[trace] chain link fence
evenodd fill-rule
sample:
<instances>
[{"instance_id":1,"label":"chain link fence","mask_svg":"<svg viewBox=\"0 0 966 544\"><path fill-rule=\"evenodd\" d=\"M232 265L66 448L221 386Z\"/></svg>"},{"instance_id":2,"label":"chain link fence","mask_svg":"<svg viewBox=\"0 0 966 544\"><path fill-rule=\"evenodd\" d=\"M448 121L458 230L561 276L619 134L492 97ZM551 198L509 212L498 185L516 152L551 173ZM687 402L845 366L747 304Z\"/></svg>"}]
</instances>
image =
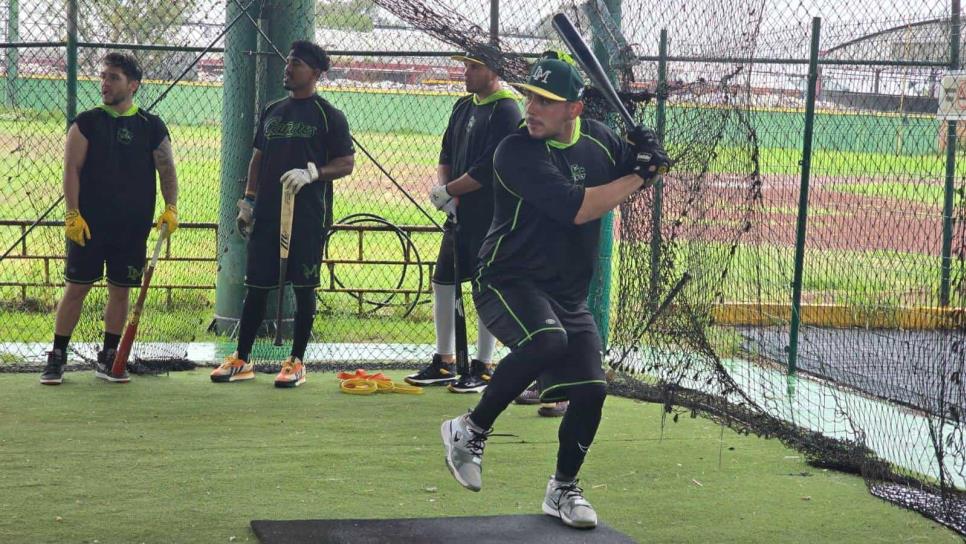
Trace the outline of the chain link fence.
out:
<instances>
[{"instance_id":1,"label":"chain link fence","mask_svg":"<svg viewBox=\"0 0 966 544\"><path fill-rule=\"evenodd\" d=\"M966 532L963 353L964 257L962 137L934 117L945 73L960 66L959 2L716 1L695 6L662 0L499 2L392 0L232 0L227 2L5 1L0 3L3 39L0 178L6 183L0 205L0 358L8 366L41 360L52 336L54 307L61 293L64 249L61 190L64 132L69 118L98 104L99 58L109 50L131 51L144 63L146 79L136 100L162 117L169 126L179 169L182 228L166 246L145 311L136 357L215 361L232 350L231 327L210 327L223 304L216 294L238 241L229 213L244 181L228 175L249 159L251 135L233 125L240 103L252 112L281 92L280 81L266 79L281 49L279 15L296 12L334 59L319 92L347 115L357 146L356 171L334 185L334 226L326 248L319 308L307 360L345 365L379 362L413 366L427 360L435 347L429 281L441 238L442 217L423 204L434 179L441 137L453 102L463 93L462 67L448 56L468 48L501 58L505 80L524 78L528 59L560 44L548 22L555 11L568 12L611 69L637 119L658 129L677 165L661 184L623 205L614 223L614 254L602 256L601 265L614 264L613 290L600 281L592 297L611 302L611 363L622 372L614 386L627 393L702 412L734 427L784 439L820 464L860 471L874 492ZM105 292L100 285L88 300L73 345L78 357L90 360L99 342ZM264 338L256 344L255 356L265 369L285 355ZM599 99L590 98L587 114L620 126ZM240 92L244 64L260 77L251 95ZM476 322L468 303L471 344Z\"/></svg>"}]
</instances>

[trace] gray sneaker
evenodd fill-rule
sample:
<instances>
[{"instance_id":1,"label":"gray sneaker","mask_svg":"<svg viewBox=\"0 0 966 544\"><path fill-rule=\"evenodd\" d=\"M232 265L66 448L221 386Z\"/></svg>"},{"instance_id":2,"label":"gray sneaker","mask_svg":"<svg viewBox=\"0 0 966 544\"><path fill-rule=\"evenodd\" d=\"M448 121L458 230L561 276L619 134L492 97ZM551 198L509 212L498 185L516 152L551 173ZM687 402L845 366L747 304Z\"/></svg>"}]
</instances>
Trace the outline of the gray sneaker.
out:
<instances>
[{"instance_id":1,"label":"gray sneaker","mask_svg":"<svg viewBox=\"0 0 966 544\"><path fill-rule=\"evenodd\" d=\"M454 478L464 487L473 491L480 491L482 483L481 475L482 471L481 465L485 442L492 430L482 431L470 426L468 414L462 416L443 422L441 429L442 438L446 453L446 464Z\"/></svg>"},{"instance_id":2,"label":"gray sneaker","mask_svg":"<svg viewBox=\"0 0 966 544\"><path fill-rule=\"evenodd\" d=\"M548 515L560 518L568 526L585 529L591 529L597 527L597 515L591 504L584 498L582 489L577 485L578 481L563 483L556 481L552 476L548 483L545 498L542 505L543 512Z\"/></svg>"}]
</instances>

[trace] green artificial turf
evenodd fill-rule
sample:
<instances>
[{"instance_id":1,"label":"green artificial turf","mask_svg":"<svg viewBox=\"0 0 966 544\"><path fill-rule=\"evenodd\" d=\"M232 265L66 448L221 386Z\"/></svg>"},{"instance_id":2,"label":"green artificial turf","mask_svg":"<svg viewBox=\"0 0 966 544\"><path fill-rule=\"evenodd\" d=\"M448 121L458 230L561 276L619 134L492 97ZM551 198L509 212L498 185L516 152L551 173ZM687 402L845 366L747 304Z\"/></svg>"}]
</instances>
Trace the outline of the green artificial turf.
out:
<instances>
[{"instance_id":1,"label":"green artificial turf","mask_svg":"<svg viewBox=\"0 0 966 544\"><path fill-rule=\"evenodd\" d=\"M253 519L381 518L522 514L538 513L547 476L553 471L558 420L539 418L533 406L512 406L497 422L495 432L486 449L483 492L473 493L460 488L445 469L438 430L441 420L463 413L477 398L434 389L421 396L391 394L363 397L339 393L335 374L310 373L308 383L295 390L274 389L271 375L259 374L254 382L211 385L204 370L153 377L136 377L127 386L96 381L90 372L67 373L64 386L45 387L31 374L0 374L0 542L9 543L174 543L256 542L247 524ZM682 418L661 430L661 407L610 396L605 406L603 422L581 475L586 494L606 523L643 542L957 542L957 535L913 512L897 508L870 495L860 477L810 467L780 442L737 434L703 418Z\"/></svg>"}]
</instances>

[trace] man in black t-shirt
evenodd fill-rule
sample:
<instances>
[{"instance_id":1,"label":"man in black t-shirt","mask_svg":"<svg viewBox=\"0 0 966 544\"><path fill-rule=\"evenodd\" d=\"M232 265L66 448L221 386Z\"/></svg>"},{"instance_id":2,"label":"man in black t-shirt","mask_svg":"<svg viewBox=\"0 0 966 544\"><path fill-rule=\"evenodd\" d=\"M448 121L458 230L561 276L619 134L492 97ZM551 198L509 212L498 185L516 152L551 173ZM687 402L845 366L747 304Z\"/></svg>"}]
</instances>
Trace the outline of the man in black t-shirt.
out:
<instances>
[{"instance_id":1,"label":"man in black t-shirt","mask_svg":"<svg viewBox=\"0 0 966 544\"><path fill-rule=\"evenodd\" d=\"M493 210L492 171L492 155L498 143L520 125L521 113L514 94L502 88L497 72L488 66L482 57L467 54L454 57L465 64L464 78L467 90L470 94L460 98L454 106L443 138L437 171L438 184L430 193L431 202L439 209L455 207L458 228L454 229L452 222L447 222L432 279L437 348L430 364L419 372L404 379L412 385L448 385L450 391L460 393L480 392L485 388L491 375L489 365L496 340L479 319L476 357L471 361L469 374L457 377L455 365L455 283L469 281L476 267L476 255L491 223ZM454 237L458 245L460 279L454 279Z\"/></svg>"},{"instance_id":2,"label":"man in black t-shirt","mask_svg":"<svg viewBox=\"0 0 966 544\"><path fill-rule=\"evenodd\" d=\"M308 41L295 41L287 57L283 84L290 96L267 105L261 115L257 129L244 198L239 201L238 228L241 235L248 238L246 281L247 290L240 322L237 350L209 375L213 382L232 382L254 378L254 368L249 358L256 334L264 316L269 291L277 288L279 281L279 248L281 204L283 188L295 192L294 214L285 282L292 284L296 303L293 343L290 356L283 363L274 383L278 387L295 387L305 382L305 367L302 361L311 331L315 312L315 290L319 285L323 243L326 231L332 222L332 181L350 174L354 166L354 148L345 115L316 93L317 81L330 65L329 57L322 48Z\"/></svg>"},{"instance_id":3,"label":"man in black t-shirt","mask_svg":"<svg viewBox=\"0 0 966 544\"><path fill-rule=\"evenodd\" d=\"M547 484L542 510L573 527L595 528L598 516L577 485L577 474L597 431L605 396L605 377L602 369L601 338L586 301L597 258L601 217L633 193L649 186L656 173L670 165L652 130L636 129L626 135L633 147L597 121L581 119L583 82L570 57L553 51L535 65L526 84L516 85L526 96L526 127L503 140L494 154L494 219L479 254L479 266L473 281L473 297L478 311L489 330L512 352L500 362L479 403L471 413L443 423L441 430L448 468L461 485L477 492L481 486L481 462L485 441L497 416L532 382L539 379L542 401L567 399L571 402L560 426L556 471Z\"/></svg>"},{"instance_id":4,"label":"man in black t-shirt","mask_svg":"<svg viewBox=\"0 0 966 544\"><path fill-rule=\"evenodd\" d=\"M156 225L166 224L168 237L177 227L177 179L170 139L165 125L159 117L138 108L132 99L140 85L142 70L133 56L111 52L104 57L100 75L103 104L78 115L69 128L65 145L64 196L67 207L65 219L67 246L64 293L57 307L53 348L49 353L41 384L61 384L69 340L78 321L84 301L93 284L103 278L106 264L108 298L104 316L105 328L103 349L96 355L95 376L113 382L127 382L129 378L126 370L119 375L112 374L112 366L127 314L129 289L140 285L146 257L146 240L151 229L156 197L155 171L159 177L165 208Z\"/></svg>"}]
</instances>

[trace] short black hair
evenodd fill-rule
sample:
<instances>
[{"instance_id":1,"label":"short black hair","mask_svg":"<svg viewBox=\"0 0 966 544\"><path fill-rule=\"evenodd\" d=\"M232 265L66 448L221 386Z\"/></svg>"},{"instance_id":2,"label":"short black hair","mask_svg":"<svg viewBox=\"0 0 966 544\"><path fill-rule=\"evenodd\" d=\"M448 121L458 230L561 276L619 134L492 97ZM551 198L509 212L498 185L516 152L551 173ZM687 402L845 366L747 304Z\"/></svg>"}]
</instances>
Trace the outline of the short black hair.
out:
<instances>
[{"instance_id":1,"label":"short black hair","mask_svg":"<svg viewBox=\"0 0 966 544\"><path fill-rule=\"evenodd\" d=\"M312 67L325 72L329 70L331 63L330 58L323 48L310 41L304 40L298 40L291 43L290 51L297 57L301 59Z\"/></svg>"},{"instance_id":2,"label":"short black hair","mask_svg":"<svg viewBox=\"0 0 966 544\"><path fill-rule=\"evenodd\" d=\"M117 52L111 52L103 57L102 62L105 66L118 67L129 80L140 82L142 80L143 72L139 63L133 55Z\"/></svg>"}]
</instances>

